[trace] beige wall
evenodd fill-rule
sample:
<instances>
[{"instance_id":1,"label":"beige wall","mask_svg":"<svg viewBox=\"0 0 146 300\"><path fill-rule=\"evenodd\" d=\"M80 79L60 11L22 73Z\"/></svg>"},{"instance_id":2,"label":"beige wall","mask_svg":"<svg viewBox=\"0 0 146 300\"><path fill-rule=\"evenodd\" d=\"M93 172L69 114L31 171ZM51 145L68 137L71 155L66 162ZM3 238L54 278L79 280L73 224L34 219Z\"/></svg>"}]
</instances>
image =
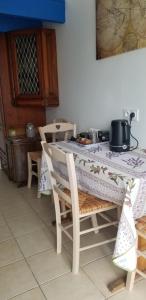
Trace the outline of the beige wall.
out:
<instances>
[{"instance_id":1,"label":"beige wall","mask_svg":"<svg viewBox=\"0 0 146 300\"><path fill-rule=\"evenodd\" d=\"M58 68L59 72L60 108L50 109L47 110L47 119L50 120L57 117L65 117L77 123L79 130L91 127L95 127L104 129L109 128L111 119L122 118L123 114L122 110L125 108L140 109L140 123L134 123L133 132L140 139L140 143L146 146L146 136L145 132L146 128L146 49L136 50L125 54L119 55L105 59L96 61L96 57L95 4L95 0L66 0L66 21L65 25L55 25L57 34Z\"/></svg>"}]
</instances>

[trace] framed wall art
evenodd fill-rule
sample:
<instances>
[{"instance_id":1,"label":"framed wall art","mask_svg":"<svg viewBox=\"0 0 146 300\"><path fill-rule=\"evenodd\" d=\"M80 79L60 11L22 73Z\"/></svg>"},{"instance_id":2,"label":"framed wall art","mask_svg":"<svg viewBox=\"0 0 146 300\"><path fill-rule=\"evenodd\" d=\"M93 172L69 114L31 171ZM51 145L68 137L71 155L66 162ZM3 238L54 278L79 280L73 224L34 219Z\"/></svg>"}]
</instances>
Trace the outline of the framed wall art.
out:
<instances>
[{"instance_id":1,"label":"framed wall art","mask_svg":"<svg viewBox=\"0 0 146 300\"><path fill-rule=\"evenodd\" d=\"M146 47L146 0L96 0L96 55L97 59L101 59L107 57L119 54L140 48Z\"/></svg>"}]
</instances>

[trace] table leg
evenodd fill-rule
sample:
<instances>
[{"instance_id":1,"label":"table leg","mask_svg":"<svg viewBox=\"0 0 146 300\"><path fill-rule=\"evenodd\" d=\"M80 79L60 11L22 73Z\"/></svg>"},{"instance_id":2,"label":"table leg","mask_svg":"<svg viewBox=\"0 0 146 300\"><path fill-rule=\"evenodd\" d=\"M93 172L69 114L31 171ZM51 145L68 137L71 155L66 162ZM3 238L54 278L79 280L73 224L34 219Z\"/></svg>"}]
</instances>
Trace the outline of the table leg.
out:
<instances>
[{"instance_id":1,"label":"table leg","mask_svg":"<svg viewBox=\"0 0 146 300\"><path fill-rule=\"evenodd\" d=\"M126 284L126 288L130 291L133 289L134 283L136 272L137 271L132 271L134 272L128 272L127 275Z\"/></svg>"},{"instance_id":2,"label":"table leg","mask_svg":"<svg viewBox=\"0 0 146 300\"><path fill-rule=\"evenodd\" d=\"M125 277L126 276L117 279L110 283L109 283L108 287L111 293L114 293L118 291L122 291L125 288L129 290L130 292L133 288L133 287L135 279L136 271L132 271L134 272L127 272L127 276Z\"/></svg>"}]
</instances>

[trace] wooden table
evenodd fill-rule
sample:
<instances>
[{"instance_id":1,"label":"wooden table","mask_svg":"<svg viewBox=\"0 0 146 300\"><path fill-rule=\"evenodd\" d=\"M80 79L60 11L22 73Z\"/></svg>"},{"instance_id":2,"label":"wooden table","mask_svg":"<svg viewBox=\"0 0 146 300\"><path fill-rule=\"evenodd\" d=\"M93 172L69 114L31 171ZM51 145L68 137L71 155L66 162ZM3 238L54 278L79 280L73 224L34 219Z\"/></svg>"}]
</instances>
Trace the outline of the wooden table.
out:
<instances>
[{"instance_id":1,"label":"wooden table","mask_svg":"<svg viewBox=\"0 0 146 300\"><path fill-rule=\"evenodd\" d=\"M115 203L121 205L122 209L113 257L114 262L117 266L130 272L135 269L137 260L136 251L136 237L135 220L140 217L145 213L146 185L146 154L145 150L130 151L123 153L116 153L109 150L109 143L101 143L87 147L82 147L72 142L59 142L54 144L57 147L65 151L73 152L74 156L78 184L79 188L88 192L98 197ZM43 166L41 179L42 187L46 190L52 187L48 185L48 181L43 181L43 177L45 174L45 178L49 177L47 167L48 166ZM66 177L66 170L62 167L59 173Z\"/></svg>"}]
</instances>

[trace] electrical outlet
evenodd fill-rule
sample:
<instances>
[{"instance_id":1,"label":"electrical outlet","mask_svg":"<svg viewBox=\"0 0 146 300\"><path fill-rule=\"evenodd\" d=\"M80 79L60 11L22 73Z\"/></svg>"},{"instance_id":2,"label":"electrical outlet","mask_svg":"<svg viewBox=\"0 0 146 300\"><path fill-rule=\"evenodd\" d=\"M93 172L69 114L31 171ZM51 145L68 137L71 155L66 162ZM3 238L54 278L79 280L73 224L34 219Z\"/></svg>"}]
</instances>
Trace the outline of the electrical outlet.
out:
<instances>
[{"instance_id":1,"label":"electrical outlet","mask_svg":"<svg viewBox=\"0 0 146 300\"><path fill-rule=\"evenodd\" d=\"M135 116L132 120L132 121L139 122L139 109L125 109L124 108L123 113L124 118L129 119L130 119L130 115L132 112L135 113Z\"/></svg>"}]
</instances>

